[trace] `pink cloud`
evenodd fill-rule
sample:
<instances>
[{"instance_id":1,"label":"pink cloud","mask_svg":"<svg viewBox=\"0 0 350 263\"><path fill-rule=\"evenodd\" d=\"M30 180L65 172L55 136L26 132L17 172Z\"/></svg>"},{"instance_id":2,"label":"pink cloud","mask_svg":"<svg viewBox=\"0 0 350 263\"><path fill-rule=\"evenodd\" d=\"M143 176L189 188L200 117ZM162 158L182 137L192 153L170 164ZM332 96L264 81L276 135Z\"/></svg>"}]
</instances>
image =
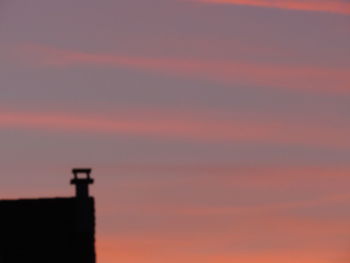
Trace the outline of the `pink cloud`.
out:
<instances>
[{"instance_id":1,"label":"pink cloud","mask_svg":"<svg viewBox=\"0 0 350 263\"><path fill-rule=\"evenodd\" d=\"M125 68L162 74L184 77L188 77L220 82L229 85L260 85L270 87L295 89L315 91L342 92L349 92L350 69L346 68L338 68L296 65L284 65L263 63L259 63L244 61L197 59L184 59L173 57L161 58L134 56L128 56L113 54L84 52L67 50L38 45L29 45L21 47L17 50L15 55L17 60L27 63L45 67L63 67L86 66L98 67L103 66L108 67Z\"/></svg>"},{"instance_id":2,"label":"pink cloud","mask_svg":"<svg viewBox=\"0 0 350 263\"><path fill-rule=\"evenodd\" d=\"M236 215L258 215L269 213L267 214L275 215L276 213L280 213L284 211L289 211L296 210L302 208L308 208L332 205L337 204L347 204L350 200L350 194L334 194L336 195L327 196L315 199L289 202L274 203L260 204L258 205L222 207L194 207L177 211L180 213L191 215L198 215L202 216L219 215L223 216Z\"/></svg>"},{"instance_id":3,"label":"pink cloud","mask_svg":"<svg viewBox=\"0 0 350 263\"><path fill-rule=\"evenodd\" d=\"M185 114L175 115L164 112L157 115L138 114L126 115L119 114L114 117L93 116L64 113L11 112L2 110L0 113L0 126L6 128L42 130L54 132L79 132L95 134L126 135L170 139L177 139L204 142L254 142L295 144L342 148L349 149L348 137L349 129L345 127L330 126L326 127L321 124L314 124L276 120L251 119L221 120L209 119L204 116L191 116L191 114Z\"/></svg>"},{"instance_id":4,"label":"pink cloud","mask_svg":"<svg viewBox=\"0 0 350 263\"><path fill-rule=\"evenodd\" d=\"M350 3L343 0L189 0L191 1L212 4L229 4L236 5L253 6L269 8L274 8L292 10L306 11L319 12L325 12L332 13L350 15Z\"/></svg>"},{"instance_id":5,"label":"pink cloud","mask_svg":"<svg viewBox=\"0 0 350 263\"><path fill-rule=\"evenodd\" d=\"M201 186L207 188L214 188L245 189L249 190L256 189L288 189L295 187L299 189L310 189L310 187L316 187L320 190L333 191L336 189L340 190L340 185L347 185L350 181L350 168L339 165L337 167L324 165L315 166L289 165L267 165L256 164L252 165L219 163L205 164L201 163L193 164L140 164L135 163L131 164L120 164L110 167L104 167L104 173L112 173L112 172L129 175L141 174L150 175L161 175L165 174L174 176L172 182L164 181L150 182L147 180L141 180L134 182L132 187L148 188L171 187L175 184L184 184L190 187L196 187L198 183L198 178L201 178Z\"/></svg>"}]
</instances>

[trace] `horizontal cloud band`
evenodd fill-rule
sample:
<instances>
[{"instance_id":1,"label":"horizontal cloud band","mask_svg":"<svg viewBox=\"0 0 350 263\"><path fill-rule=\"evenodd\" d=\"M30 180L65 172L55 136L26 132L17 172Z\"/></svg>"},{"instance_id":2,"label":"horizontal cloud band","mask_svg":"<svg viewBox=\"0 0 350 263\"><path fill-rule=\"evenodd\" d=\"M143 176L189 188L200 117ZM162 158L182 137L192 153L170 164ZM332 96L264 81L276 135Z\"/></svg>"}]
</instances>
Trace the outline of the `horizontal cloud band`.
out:
<instances>
[{"instance_id":1,"label":"horizontal cloud band","mask_svg":"<svg viewBox=\"0 0 350 263\"><path fill-rule=\"evenodd\" d=\"M7 128L36 129L48 131L69 132L79 132L97 134L125 135L160 138L165 139L187 140L201 142L248 142L271 143L294 144L319 146L340 148L347 149L350 147L348 140L349 129L342 127L325 127L319 124L296 123L278 120L246 120L242 119L232 120L218 120L195 116L191 117L185 114L181 115L173 115L164 113L152 115L129 115L131 116L120 115L116 118L107 118L99 116L79 115L74 115L67 113L33 113L0 111L0 127Z\"/></svg>"},{"instance_id":2,"label":"horizontal cloud band","mask_svg":"<svg viewBox=\"0 0 350 263\"><path fill-rule=\"evenodd\" d=\"M28 45L17 48L15 56L13 58L29 64L44 67L64 67L101 66L108 67L123 68L176 76L187 77L218 82L234 87L244 85L259 86L316 92L318 91L336 93L347 93L350 91L348 86L350 73L350 69L345 67L338 68L300 65L292 65L264 63L258 63L250 61L219 60L203 59L184 59L173 57L164 58L136 56L127 56L123 55L74 51L39 45Z\"/></svg>"},{"instance_id":3,"label":"horizontal cloud band","mask_svg":"<svg viewBox=\"0 0 350 263\"><path fill-rule=\"evenodd\" d=\"M326 12L340 14L350 15L350 3L345 1L339 0L189 0L191 1L204 3L217 4L228 4L237 5L252 6L270 8L274 8L292 10L306 11L321 12Z\"/></svg>"}]
</instances>

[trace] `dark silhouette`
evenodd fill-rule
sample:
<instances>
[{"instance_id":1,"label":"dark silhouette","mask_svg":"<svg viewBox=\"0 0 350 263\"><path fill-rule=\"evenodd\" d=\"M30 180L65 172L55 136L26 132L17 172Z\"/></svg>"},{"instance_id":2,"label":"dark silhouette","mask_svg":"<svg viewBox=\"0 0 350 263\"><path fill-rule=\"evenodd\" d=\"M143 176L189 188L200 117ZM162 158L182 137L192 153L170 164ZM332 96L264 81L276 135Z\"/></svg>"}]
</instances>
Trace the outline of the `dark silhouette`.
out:
<instances>
[{"instance_id":1,"label":"dark silhouette","mask_svg":"<svg viewBox=\"0 0 350 263\"><path fill-rule=\"evenodd\" d=\"M73 169L74 178L70 182L76 186L76 196L69 198L21 199L23 200L6 200L0 201L0 263L95 263L95 217L94 198L89 196L88 185L93 183L93 179L90 177L91 169Z\"/></svg>"}]
</instances>

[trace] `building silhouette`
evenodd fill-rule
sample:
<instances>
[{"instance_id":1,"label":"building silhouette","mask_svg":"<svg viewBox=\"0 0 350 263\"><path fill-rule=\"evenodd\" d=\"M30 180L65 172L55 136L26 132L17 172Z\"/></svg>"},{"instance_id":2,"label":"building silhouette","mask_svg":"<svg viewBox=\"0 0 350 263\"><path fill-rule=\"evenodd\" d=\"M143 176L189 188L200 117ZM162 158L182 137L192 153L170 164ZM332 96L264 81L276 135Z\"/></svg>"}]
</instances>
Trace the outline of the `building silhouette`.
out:
<instances>
[{"instance_id":1,"label":"building silhouette","mask_svg":"<svg viewBox=\"0 0 350 263\"><path fill-rule=\"evenodd\" d=\"M26 199L16 200L0 200L0 263L96 263L95 246L95 213L94 198L89 195L89 185L93 183L93 179L90 177L91 169L73 169L73 178L70 183L76 186L76 197L58 198Z\"/></svg>"}]
</instances>

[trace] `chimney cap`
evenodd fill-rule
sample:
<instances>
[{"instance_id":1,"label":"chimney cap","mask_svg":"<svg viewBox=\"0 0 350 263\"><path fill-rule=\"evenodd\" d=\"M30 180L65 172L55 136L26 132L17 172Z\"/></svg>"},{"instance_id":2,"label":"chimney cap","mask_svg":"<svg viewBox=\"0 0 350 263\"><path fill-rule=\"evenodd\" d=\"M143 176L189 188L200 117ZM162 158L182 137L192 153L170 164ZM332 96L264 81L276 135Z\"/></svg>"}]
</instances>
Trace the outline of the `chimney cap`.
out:
<instances>
[{"instance_id":1,"label":"chimney cap","mask_svg":"<svg viewBox=\"0 0 350 263\"><path fill-rule=\"evenodd\" d=\"M72 172L74 176L74 177L71 181L72 184L82 184L80 183L87 184L92 184L94 181L90 176L92 169L90 168L74 168L73 170L72 168ZM79 174L84 174L87 176L85 177L78 177Z\"/></svg>"},{"instance_id":2,"label":"chimney cap","mask_svg":"<svg viewBox=\"0 0 350 263\"><path fill-rule=\"evenodd\" d=\"M92 169L90 168L74 168L73 170L72 168L72 173L75 175L82 173L84 173L88 175L89 176L90 176Z\"/></svg>"}]
</instances>

